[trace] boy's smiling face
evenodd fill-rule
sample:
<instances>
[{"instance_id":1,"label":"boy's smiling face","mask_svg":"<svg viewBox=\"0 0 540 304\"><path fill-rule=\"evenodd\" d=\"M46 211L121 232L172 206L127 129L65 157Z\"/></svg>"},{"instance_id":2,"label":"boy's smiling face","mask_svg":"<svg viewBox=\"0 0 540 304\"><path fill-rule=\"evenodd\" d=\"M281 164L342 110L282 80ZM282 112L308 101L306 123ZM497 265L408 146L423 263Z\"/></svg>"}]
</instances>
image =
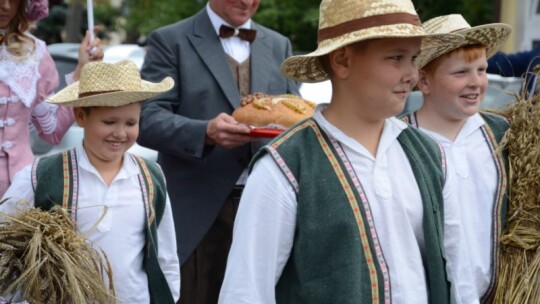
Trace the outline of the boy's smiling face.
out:
<instances>
[{"instance_id":1,"label":"boy's smiling face","mask_svg":"<svg viewBox=\"0 0 540 304\"><path fill-rule=\"evenodd\" d=\"M106 163L116 165L122 162L124 153L135 143L139 133L139 120L141 109L141 103L134 103L123 106L117 107L93 107L86 111L81 108L75 108L75 117L78 125L84 128L84 148L88 155L90 162L95 166Z\"/></svg>"},{"instance_id":2,"label":"boy's smiling face","mask_svg":"<svg viewBox=\"0 0 540 304\"><path fill-rule=\"evenodd\" d=\"M483 49L478 57L470 61L466 59L463 52L455 51L449 57L442 59L433 73L427 73L421 70L421 82L419 86L423 93L428 107L436 113L439 117L448 121L462 121L475 114L479 111L481 103L484 97L488 84L486 71L488 66L486 56L485 49Z\"/></svg>"},{"instance_id":3,"label":"boy's smiling face","mask_svg":"<svg viewBox=\"0 0 540 304\"><path fill-rule=\"evenodd\" d=\"M346 47L345 48L348 55L347 68L343 71L336 71L337 82L342 82L342 87L345 92L355 104L350 106L357 109L366 119L377 121L399 114L404 108L406 99L418 80L418 72L414 61L419 54L421 38L387 38L370 40Z\"/></svg>"}]
</instances>

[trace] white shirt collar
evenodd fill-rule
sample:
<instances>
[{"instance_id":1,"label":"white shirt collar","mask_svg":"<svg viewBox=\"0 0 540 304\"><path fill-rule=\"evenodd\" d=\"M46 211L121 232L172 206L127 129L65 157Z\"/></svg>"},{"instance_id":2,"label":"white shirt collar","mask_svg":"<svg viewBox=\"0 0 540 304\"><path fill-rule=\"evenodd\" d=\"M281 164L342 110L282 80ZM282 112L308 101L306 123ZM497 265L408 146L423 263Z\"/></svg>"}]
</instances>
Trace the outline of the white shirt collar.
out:
<instances>
[{"instance_id":1,"label":"white shirt collar","mask_svg":"<svg viewBox=\"0 0 540 304\"><path fill-rule=\"evenodd\" d=\"M139 174L139 169L137 165L133 160L129 153L125 153L122 166L117 175L114 179L125 179L135 175ZM96 176L100 176L99 172L96 169L91 163L85 150L82 143L76 147L77 160L79 168L92 173L96 175Z\"/></svg>"},{"instance_id":2,"label":"white shirt collar","mask_svg":"<svg viewBox=\"0 0 540 304\"><path fill-rule=\"evenodd\" d=\"M328 104L319 104L317 107L313 117L320 125L323 130L340 142L352 149L371 159L375 159L368 150L355 140L330 123L321 112L327 108ZM400 120L394 117L392 117L385 120L382 134L377 152L378 155L384 155L389 148L402 131L407 128L407 124Z\"/></svg>"},{"instance_id":3,"label":"white shirt collar","mask_svg":"<svg viewBox=\"0 0 540 304\"><path fill-rule=\"evenodd\" d=\"M206 10L216 34L219 36L219 29L222 25L226 25L235 28L237 27L231 25L224 20L213 11L210 6L209 1L206 6ZM236 28L240 28L251 29L251 19L248 19L245 23L238 27Z\"/></svg>"},{"instance_id":4,"label":"white shirt collar","mask_svg":"<svg viewBox=\"0 0 540 304\"><path fill-rule=\"evenodd\" d=\"M465 123L462 127L456 139L456 142L462 140L463 140L473 133L485 124L484 120L479 113L477 113L472 116L468 118L467 119Z\"/></svg>"},{"instance_id":5,"label":"white shirt collar","mask_svg":"<svg viewBox=\"0 0 540 304\"><path fill-rule=\"evenodd\" d=\"M455 140L453 141L438 133L420 126L419 125L419 129L429 135L435 139L439 142L447 146L453 146L465 144L466 139L486 123L479 113L477 113L467 119L462 127L459 132Z\"/></svg>"}]
</instances>

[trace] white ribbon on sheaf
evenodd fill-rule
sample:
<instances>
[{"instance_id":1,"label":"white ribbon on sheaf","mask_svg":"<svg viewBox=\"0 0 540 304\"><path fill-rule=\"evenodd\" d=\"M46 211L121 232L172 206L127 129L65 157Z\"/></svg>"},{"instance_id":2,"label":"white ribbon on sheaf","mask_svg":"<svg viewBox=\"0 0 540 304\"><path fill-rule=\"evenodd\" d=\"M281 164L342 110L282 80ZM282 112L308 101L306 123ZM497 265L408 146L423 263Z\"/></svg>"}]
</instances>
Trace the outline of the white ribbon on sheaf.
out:
<instances>
[{"instance_id":1,"label":"white ribbon on sheaf","mask_svg":"<svg viewBox=\"0 0 540 304\"><path fill-rule=\"evenodd\" d=\"M22 103L27 107L31 107L37 93L37 83L41 77L39 70L39 64L45 52L46 47L44 42L36 39L32 36L35 42L35 50L28 55L22 58L8 52L5 44L0 45L0 81L7 85L19 98Z\"/></svg>"}]
</instances>

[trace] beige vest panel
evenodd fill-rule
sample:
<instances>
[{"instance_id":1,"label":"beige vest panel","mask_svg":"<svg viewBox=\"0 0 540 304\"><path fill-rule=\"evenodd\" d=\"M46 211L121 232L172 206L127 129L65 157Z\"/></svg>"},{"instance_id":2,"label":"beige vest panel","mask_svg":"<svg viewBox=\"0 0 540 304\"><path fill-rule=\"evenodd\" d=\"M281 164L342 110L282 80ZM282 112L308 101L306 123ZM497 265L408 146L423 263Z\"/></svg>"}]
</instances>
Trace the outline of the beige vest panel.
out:
<instances>
[{"instance_id":1,"label":"beige vest panel","mask_svg":"<svg viewBox=\"0 0 540 304\"><path fill-rule=\"evenodd\" d=\"M227 55L227 58L234 78L241 96L247 96L250 92L250 60L249 56L243 63L239 63L231 57Z\"/></svg>"}]
</instances>

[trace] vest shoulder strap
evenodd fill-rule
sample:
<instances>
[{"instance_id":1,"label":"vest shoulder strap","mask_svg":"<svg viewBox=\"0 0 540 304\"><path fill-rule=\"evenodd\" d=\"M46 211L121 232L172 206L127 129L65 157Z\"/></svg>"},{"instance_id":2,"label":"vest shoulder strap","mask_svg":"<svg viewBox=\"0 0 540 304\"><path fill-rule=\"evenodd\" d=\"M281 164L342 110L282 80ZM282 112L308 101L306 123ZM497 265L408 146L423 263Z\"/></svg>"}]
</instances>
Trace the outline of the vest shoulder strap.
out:
<instances>
[{"instance_id":1,"label":"vest shoulder strap","mask_svg":"<svg viewBox=\"0 0 540 304\"><path fill-rule=\"evenodd\" d=\"M41 158L35 160L32 167L31 176L32 184L35 195L35 206L48 211L54 205L60 205L64 208L68 209L71 207L74 194L76 195L76 190L74 186L73 171L77 170L76 165L76 161L73 157L74 149L57 154Z\"/></svg>"},{"instance_id":2,"label":"vest shoulder strap","mask_svg":"<svg viewBox=\"0 0 540 304\"><path fill-rule=\"evenodd\" d=\"M501 115L489 112L478 112L492 131L498 144L500 143L506 132L510 126L508 119Z\"/></svg>"},{"instance_id":3,"label":"vest shoulder strap","mask_svg":"<svg viewBox=\"0 0 540 304\"><path fill-rule=\"evenodd\" d=\"M143 195L143 199L149 203L148 213L149 224L150 226L154 219L157 220L158 226L163 216L166 200L166 182L162 171L158 164L152 161L149 161L139 156L131 155L140 168L141 173L146 189L143 189Z\"/></svg>"}]
</instances>

